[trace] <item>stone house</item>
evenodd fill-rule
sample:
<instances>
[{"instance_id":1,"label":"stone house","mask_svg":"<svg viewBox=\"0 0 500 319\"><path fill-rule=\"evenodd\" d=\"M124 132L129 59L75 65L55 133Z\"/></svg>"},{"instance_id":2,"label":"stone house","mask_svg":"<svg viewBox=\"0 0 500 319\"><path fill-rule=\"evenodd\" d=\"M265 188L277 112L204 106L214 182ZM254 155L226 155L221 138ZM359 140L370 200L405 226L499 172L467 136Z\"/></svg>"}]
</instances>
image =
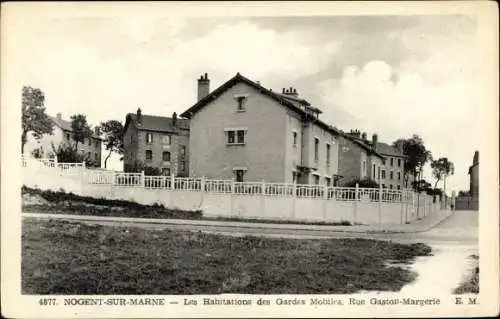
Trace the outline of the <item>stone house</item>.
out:
<instances>
[{"instance_id":1,"label":"stone house","mask_svg":"<svg viewBox=\"0 0 500 319\"><path fill-rule=\"evenodd\" d=\"M371 140L367 139L366 133L361 134L360 130L351 130L348 134L347 132L341 142L339 157L339 173L342 177L342 185L356 179L360 179L369 178L375 181L384 188L395 189L401 189L405 187L405 181L404 166L405 156L402 151L388 144L378 141L378 135L374 133ZM411 187L411 181L408 181L408 187Z\"/></svg>"},{"instance_id":2,"label":"stone house","mask_svg":"<svg viewBox=\"0 0 500 319\"><path fill-rule=\"evenodd\" d=\"M42 157L52 157L55 155L54 148L56 149L61 145L75 144L72 138L73 132L72 134L71 122L63 119L61 113L57 113L56 117L49 116L55 126L52 134L44 134L41 139L37 140L30 134L28 134L28 139L24 150L25 154L30 154L37 149ZM78 143L78 152L86 156L91 164L92 167L101 167L102 149L102 138L95 134L91 138L85 139L83 143Z\"/></svg>"},{"instance_id":3,"label":"stone house","mask_svg":"<svg viewBox=\"0 0 500 319\"><path fill-rule=\"evenodd\" d=\"M206 73L198 79L198 101L180 116L190 120L189 164L190 176L197 177L203 176L214 179L234 179L238 181L260 181L286 183L322 184L333 185L338 175L338 143L341 132L319 119L321 111L299 96L295 88L282 89L281 93L272 91L238 73L215 90L210 91L210 81Z\"/></svg>"},{"instance_id":4,"label":"stone house","mask_svg":"<svg viewBox=\"0 0 500 319\"><path fill-rule=\"evenodd\" d=\"M174 111L172 118L148 115L143 115L140 107L135 114L130 113L126 115L123 138L124 152L123 160L124 162L124 171L134 171L139 168L148 167L160 169L163 175L187 176L189 172L189 121L182 119L178 119Z\"/></svg>"}]
</instances>

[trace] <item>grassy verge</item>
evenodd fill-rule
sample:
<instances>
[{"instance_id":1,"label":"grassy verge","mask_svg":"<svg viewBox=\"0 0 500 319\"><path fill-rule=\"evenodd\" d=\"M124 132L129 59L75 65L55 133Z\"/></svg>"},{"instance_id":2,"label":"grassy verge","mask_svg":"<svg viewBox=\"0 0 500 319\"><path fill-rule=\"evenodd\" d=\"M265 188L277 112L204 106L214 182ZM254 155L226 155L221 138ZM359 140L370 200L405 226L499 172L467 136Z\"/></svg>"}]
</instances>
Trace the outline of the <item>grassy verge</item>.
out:
<instances>
[{"instance_id":1,"label":"grassy verge","mask_svg":"<svg viewBox=\"0 0 500 319\"><path fill-rule=\"evenodd\" d=\"M464 282L463 282L455 289L454 293L456 294L460 294L479 293L479 257L476 255L471 255L470 258L474 261L475 265L470 273Z\"/></svg>"},{"instance_id":2,"label":"grassy verge","mask_svg":"<svg viewBox=\"0 0 500 319\"><path fill-rule=\"evenodd\" d=\"M390 262L409 263L417 256L430 255L431 248L423 244L405 245L382 241L355 239L304 240L252 237L236 237L202 233L91 225L57 220L23 219L22 248L22 294L208 294L231 293L270 294L337 294L353 293L362 290L398 291L405 285L415 279L415 273L398 266L389 266Z\"/></svg>"},{"instance_id":3,"label":"grassy verge","mask_svg":"<svg viewBox=\"0 0 500 319\"><path fill-rule=\"evenodd\" d=\"M204 217L201 210L191 211L167 208L162 205L144 205L134 202L122 200L113 200L102 198L87 197L61 191L57 192L30 188L22 186L22 194L43 199L44 203L31 203L28 205L23 205L22 212L84 215L114 217L130 217L141 218L206 220L223 221L284 224L315 225L346 226L353 225L348 221L329 222L315 221L268 220L262 219L252 219L228 217Z\"/></svg>"}]
</instances>

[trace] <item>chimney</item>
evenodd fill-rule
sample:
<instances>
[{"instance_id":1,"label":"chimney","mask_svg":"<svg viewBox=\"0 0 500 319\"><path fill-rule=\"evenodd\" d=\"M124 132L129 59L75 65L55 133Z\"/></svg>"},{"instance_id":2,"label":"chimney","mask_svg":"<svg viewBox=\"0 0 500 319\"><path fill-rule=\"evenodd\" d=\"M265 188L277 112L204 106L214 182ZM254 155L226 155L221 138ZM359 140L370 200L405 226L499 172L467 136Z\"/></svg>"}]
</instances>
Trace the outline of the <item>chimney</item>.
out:
<instances>
[{"instance_id":1,"label":"chimney","mask_svg":"<svg viewBox=\"0 0 500 319\"><path fill-rule=\"evenodd\" d=\"M210 91L210 81L206 72L205 74L201 76L198 80L198 101L202 99L208 95Z\"/></svg>"},{"instance_id":2,"label":"chimney","mask_svg":"<svg viewBox=\"0 0 500 319\"><path fill-rule=\"evenodd\" d=\"M377 134L373 134L372 137L372 146L376 151L377 149L378 140L378 136Z\"/></svg>"},{"instance_id":3,"label":"chimney","mask_svg":"<svg viewBox=\"0 0 500 319\"><path fill-rule=\"evenodd\" d=\"M177 123L177 114L175 111L172 116L172 125L175 127Z\"/></svg>"},{"instance_id":4,"label":"chimney","mask_svg":"<svg viewBox=\"0 0 500 319\"><path fill-rule=\"evenodd\" d=\"M142 123L142 112L140 108L138 108L137 111L136 115L137 117L137 123Z\"/></svg>"},{"instance_id":5,"label":"chimney","mask_svg":"<svg viewBox=\"0 0 500 319\"><path fill-rule=\"evenodd\" d=\"M61 113L57 113L56 117L57 115L57 119L61 120L62 118L62 114Z\"/></svg>"},{"instance_id":6,"label":"chimney","mask_svg":"<svg viewBox=\"0 0 500 319\"><path fill-rule=\"evenodd\" d=\"M283 89L283 94L286 95L291 96L297 98L298 96L297 90L295 88L291 87L288 89Z\"/></svg>"}]
</instances>

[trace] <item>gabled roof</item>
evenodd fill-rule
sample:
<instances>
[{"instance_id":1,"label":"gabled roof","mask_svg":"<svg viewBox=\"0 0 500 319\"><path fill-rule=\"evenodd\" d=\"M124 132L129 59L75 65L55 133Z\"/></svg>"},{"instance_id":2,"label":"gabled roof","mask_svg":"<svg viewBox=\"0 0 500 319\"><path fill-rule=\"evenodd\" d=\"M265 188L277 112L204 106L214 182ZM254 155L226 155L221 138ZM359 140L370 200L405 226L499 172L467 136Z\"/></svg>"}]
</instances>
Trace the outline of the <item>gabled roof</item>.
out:
<instances>
[{"instance_id":1,"label":"gabled roof","mask_svg":"<svg viewBox=\"0 0 500 319\"><path fill-rule=\"evenodd\" d=\"M60 127L63 131L72 132L71 122L61 119L57 117L49 116L50 118L56 126ZM102 140L102 138L97 135L94 132L92 136L92 137L96 139L98 139Z\"/></svg>"},{"instance_id":2,"label":"gabled roof","mask_svg":"<svg viewBox=\"0 0 500 319\"><path fill-rule=\"evenodd\" d=\"M342 133L342 136L346 139L357 145L366 151L371 155L374 155L382 159L385 158L380 153L376 151L365 141L361 139L355 137L346 133Z\"/></svg>"},{"instance_id":3,"label":"gabled roof","mask_svg":"<svg viewBox=\"0 0 500 319\"><path fill-rule=\"evenodd\" d=\"M181 129L189 129L189 120L181 119L178 118L176 125L174 127L172 118L159 116L147 115L141 115L141 125L138 125L137 120L137 115L132 113L126 114L126 121L124 129L125 132L130 122L137 128L141 130L145 130L161 132L167 132L174 133Z\"/></svg>"},{"instance_id":4,"label":"gabled roof","mask_svg":"<svg viewBox=\"0 0 500 319\"><path fill-rule=\"evenodd\" d=\"M388 144L382 142L378 142L377 145L377 151L382 154L384 155L396 157L405 157L405 155L400 151L396 148Z\"/></svg>"},{"instance_id":5,"label":"gabled roof","mask_svg":"<svg viewBox=\"0 0 500 319\"><path fill-rule=\"evenodd\" d=\"M311 112L306 112L306 110L318 113L322 113L319 109L311 106L309 102L305 100L291 96L274 92L247 78L238 73L236 75L200 100L179 116L185 118L191 118L193 114L194 114L209 103L216 99L226 91L238 83L244 83L256 89L262 94L266 95L282 105L304 116L312 116ZM340 134L340 131L316 118L313 122L324 129L336 134Z\"/></svg>"}]
</instances>

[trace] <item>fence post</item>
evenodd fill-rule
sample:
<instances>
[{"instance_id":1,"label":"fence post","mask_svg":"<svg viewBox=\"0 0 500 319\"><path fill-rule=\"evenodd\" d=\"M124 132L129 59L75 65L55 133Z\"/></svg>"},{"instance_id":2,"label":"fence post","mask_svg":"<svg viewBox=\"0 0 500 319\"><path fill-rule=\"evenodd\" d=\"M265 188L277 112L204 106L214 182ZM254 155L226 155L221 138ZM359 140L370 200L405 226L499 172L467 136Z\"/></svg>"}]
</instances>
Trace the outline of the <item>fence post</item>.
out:
<instances>
[{"instance_id":1,"label":"fence post","mask_svg":"<svg viewBox=\"0 0 500 319\"><path fill-rule=\"evenodd\" d=\"M173 174L170 175L171 185L171 190L175 190L175 178Z\"/></svg>"},{"instance_id":2,"label":"fence post","mask_svg":"<svg viewBox=\"0 0 500 319\"><path fill-rule=\"evenodd\" d=\"M235 185L235 180L233 177L231 180L231 185L230 202L230 216L232 216L234 212L234 203Z\"/></svg>"},{"instance_id":3,"label":"fence post","mask_svg":"<svg viewBox=\"0 0 500 319\"><path fill-rule=\"evenodd\" d=\"M400 199L401 203L400 220L400 224L404 224L404 204L405 198L404 193L404 189L403 189L401 190L400 191Z\"/></svg>"},{"instance_id":4,"label":"fence post","mask_svg":"<svg viewBox=\"0 0 500 319\"><path fill-rule=\"evenodd\" d=\"M358 218L357 217L358 204L359 192L359 185L360 184L356 183L355 187L355 191L354 208L354 222L357 222Z\"/></svg>"},{"instance_id":5,"label":"fence post","mask_svg":"<svg viewBox=\"0 0 500 319\"><path fill-rule=\"evenodd\" d=\"M205 186L205 176L203 176L201 177L200 186L201 190L200 197L201 197L200 202L200 210L202 209L204 200Z\"/></svg>"},{"instance_id":6,"label":"fence post","mask_svg":"<svg viewBox=\"0 0 500 319\"><path fill-rule=\"evenodd\" d=\"M146 186L145 183L145 174L144 170L142 171L141 172L141 179L142 187L144 188Z\"/></svg>"},{"instance_id":7,"label":"fence post","mask_svg":"<svg viewBox=\"0 0 500 319\"><path fill-rule=\"evenodd\" d=\"M325 184L323 188L323 219L326 223L327 217L327 209L328 191L328 186Z\"/></svg>"},{"instance_id":8,"label":"fence post","mask_svg":"<svg viewBox=\"0 0 500 319\"><path fill-rule=\"evenodd\" d=\"M382 223L382 198L383 192L382 194L383 189L381 183L379 186L379 197L378 218L378 222L379 224Z\"/></svg>"},{"instance_id":9,"label":"fence post","mask_svg":"<svg viewBox=\"0 0 500 319\"><path fill-rule=\"evenodd\" d=\"M296 203L296 194L297 190L296 183L297 182L293 181L292 188L292 220L295 219Z\"/></svg>"}]
</instances>

